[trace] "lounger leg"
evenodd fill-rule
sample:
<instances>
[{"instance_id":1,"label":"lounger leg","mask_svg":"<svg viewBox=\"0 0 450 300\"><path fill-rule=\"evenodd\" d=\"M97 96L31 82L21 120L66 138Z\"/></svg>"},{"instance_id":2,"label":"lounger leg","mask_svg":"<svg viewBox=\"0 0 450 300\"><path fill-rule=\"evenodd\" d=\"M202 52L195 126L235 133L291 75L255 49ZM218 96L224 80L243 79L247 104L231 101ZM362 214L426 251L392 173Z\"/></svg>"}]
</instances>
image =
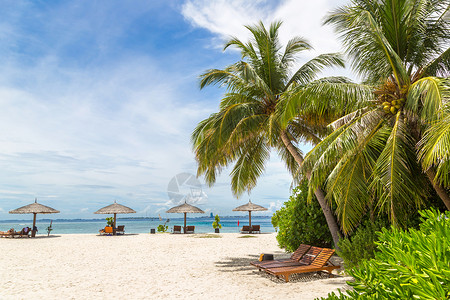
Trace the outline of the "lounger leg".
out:
<instances>
[{"instance_id":1,"label":"lounger leg","mask_svg":"<svg viewBox=\"0 0 450 300\"><path fill-rule=\"evenodd\" d=\"M284 275L285 277L286 284L288 281L289 283L289 275L288 274Z\"/></svg>"}]
</instances>

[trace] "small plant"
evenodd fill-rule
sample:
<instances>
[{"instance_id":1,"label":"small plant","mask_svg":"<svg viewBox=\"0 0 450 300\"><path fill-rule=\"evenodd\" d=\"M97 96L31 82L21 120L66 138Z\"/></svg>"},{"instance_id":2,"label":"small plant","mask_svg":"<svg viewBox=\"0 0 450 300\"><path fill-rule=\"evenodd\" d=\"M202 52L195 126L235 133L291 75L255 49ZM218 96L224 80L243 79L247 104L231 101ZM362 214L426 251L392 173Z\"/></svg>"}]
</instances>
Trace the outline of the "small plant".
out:
<instances>
[{"instance_id":1,"label":"small plant","mask_svg":"<svg viewBox=\"0 0 450 300\"><path fill-rule=\"evenodd\" d=\"M159 224L161 225L158 225L157 230L159 232L163 232L163 233L167 231L168 229L168 225L163 224Z\"/></svg>"},{"instance_id":2,"label":"small plant","mask_svg":"<svg viewBox=\"0 0 450 300\"><path fill-rule=\"evenodd\" d=\"M107 217L106 220L108 226L113 227L114 223L114 218L112 217Z\"/></svg>"},{"instance_id":3,"label":"small plant","mask_svg":"<svg viewBox=\"0 0 450 300\"><path fill-rule=\"evenodd\" d=\"M49 237L51 231L53 230L52 227L52 220L50 224L47 228L47 231Z\"/></svg>"},{"instance_id":4,"label":"small plant","mask_svg":"<svg viewBox=\"0 0 450 300\"><path fill-rule=\"evenodd\" d=\"M218 215L216 214L214 222L213 221L212 225L214 229L219 228L219 229L223 227L222 226L219 222L220 222L220 219Z\"/></svg>"}]
</instances>

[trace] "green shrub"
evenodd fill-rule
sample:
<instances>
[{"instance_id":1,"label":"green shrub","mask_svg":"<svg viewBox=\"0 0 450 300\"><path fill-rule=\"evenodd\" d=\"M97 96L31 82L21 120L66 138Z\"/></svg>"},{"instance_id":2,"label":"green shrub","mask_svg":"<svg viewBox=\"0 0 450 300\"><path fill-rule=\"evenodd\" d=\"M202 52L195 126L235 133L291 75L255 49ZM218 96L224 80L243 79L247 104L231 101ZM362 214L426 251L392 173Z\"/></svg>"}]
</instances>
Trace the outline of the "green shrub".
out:
<instances>
[{"instance_id":1,"label":"green shrub","mask_svg":"<svg viewBox=\"0 0 450 300\"><path fill-rule=\"evenodd\" d=\"M165 225L161 224L159 226L158 224L157 231L160 232L166 232L168 230L168 226L164 224Z\"/></svg>"},{"instance_id":2,"label":"green shrub","mask_svg":"<svg viewBox=\"0 0 450 300\"><path fill-rule=\"evenodd\" d=\"M353 234L349 237L341 239L338 245L340 249L337 254L344 260L346 270L347 269L357 267L361 261L368 260L374 258L376 246L375 242L379 240L376 231L379 231L388 224L383 220L378 220L374 222L367 220L359 226Z\"/></svg>"},{"instance_id":3,"label":"green shrub","mask_svg":"<svg viewBox=\"0 0 450 300\"><path fill-rule=\"evenodd\" d=\"M222 226L219 222L220 222L220 219L218 215L216 214L214 222L213 221L212 225L214 229L219 228L219 229L223 227Z\"/></svg>"},{"instance_id":4,"label":"green shrub","mask_svg":"<svg viewBox=\"0 0 450 300\"><path fill-rule=\"evenodd\" d=\"M289 251L295 251L301 243L306 244L325 247L330 247L332 240L325 218L319 204L315 198L309 204L307 201L307 182L304 181L293 191L293 195L291 195L289 201L285 202L283 207L279 210L275 212L272 218L272 222L273 226L278 228L277 240L280 247L284 248Z\"/></svg>"},{"instance_id":5,"label":"green shrub","mask_svg":"<svg viewBox=\"0 0 450 300\"><path fill-rule=\"evenodd\" d=\"M419 229L410 229L406 231L396 228L387 229L383 228L379 235L379 239L374 259L362 262L359 267L349 271L350 275L354 277L355 282L348 282L354 289L338 295L332 293L325 299L450 299L450 212L448 211L442 214L436 210L420 211L422 223Z\"/></svg>"},{"instance_id":6,"label":"green shrub","mask_svg":"<svg viewBox=\"0 0 450 300\"><path fill-rule=\"evenodd\" d=\"M106 219L107 225L112 227L114 224L114 217L107 217Z\"/></svg>"}]
</instances>

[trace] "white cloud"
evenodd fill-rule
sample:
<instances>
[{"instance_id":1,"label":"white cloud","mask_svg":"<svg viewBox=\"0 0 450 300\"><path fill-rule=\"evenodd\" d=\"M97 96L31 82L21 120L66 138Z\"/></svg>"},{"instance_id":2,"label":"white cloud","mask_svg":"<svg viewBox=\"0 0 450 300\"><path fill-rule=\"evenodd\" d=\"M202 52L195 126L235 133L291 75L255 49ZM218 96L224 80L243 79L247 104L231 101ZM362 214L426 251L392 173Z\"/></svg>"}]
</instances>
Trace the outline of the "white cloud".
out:
<instances>
[{"instance_id":1,"label":"white cloud","mask_svg":"<svg viewBox=\"0 0 450 300\"><path fill-rule=\"evenodd\" d=\"M243 25L253 25L262 20L266 27L273 21L284 21L280 31L280 41L284 45L295 36L301 36L310 41L315 50L302 53L298 63L303 63L319 54L326 53L341 52L341 46L330 26L322 26L323 19L328 11L347 2L346 0L323 0L307 1L289 0L277 2L271 1L257 1L221 0L217 1L199 0L188 0L182 8L182 12L186 19L194 26L206 29L217 36L213 41L213 47L222 48L225 40L228 40L230 36L234 36L246 42L249 37L249 32ZM356 78L349 70L325 70L324 75L328 76L342 74L351 78Z\"/></svg>"}]
</instances>

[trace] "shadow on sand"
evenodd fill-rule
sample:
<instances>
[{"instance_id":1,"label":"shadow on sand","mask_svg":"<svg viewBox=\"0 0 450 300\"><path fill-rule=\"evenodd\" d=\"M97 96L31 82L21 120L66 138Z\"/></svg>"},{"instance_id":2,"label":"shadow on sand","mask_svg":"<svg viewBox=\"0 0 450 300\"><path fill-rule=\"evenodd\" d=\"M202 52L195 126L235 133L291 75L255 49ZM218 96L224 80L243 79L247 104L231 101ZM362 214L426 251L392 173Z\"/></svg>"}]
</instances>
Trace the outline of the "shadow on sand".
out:
<instances>
[{"instance_id":1,"label":"shadow on sand","mask_svg":"<svg viewBox=\"0 0 450 300\"><path fill-rule=\"evenodd\" d=\"M240 275L258 276L262 276L275 283L280 284L286 284L285 279L280 277L281 278L268 274L264 271L260 271L255 267L249 264L250 262L258 260L259 255L250 255L247 257L228 257L221 261L215 262L216 267L219 268L219 272L241 272ZM292 274L289 278L289 283L302 282L308 282L317 280L324 280L324 285L325 284L329 284L331 286L342 286L346 282L348 278L345 278L339 275L334 274L334 280L326 281L329 277L327 272L312 272L314 273ZM275 251L273 254L278 258L284 258L289 257L289 254L281 251Z\"/></svg>"}]
</instances>

